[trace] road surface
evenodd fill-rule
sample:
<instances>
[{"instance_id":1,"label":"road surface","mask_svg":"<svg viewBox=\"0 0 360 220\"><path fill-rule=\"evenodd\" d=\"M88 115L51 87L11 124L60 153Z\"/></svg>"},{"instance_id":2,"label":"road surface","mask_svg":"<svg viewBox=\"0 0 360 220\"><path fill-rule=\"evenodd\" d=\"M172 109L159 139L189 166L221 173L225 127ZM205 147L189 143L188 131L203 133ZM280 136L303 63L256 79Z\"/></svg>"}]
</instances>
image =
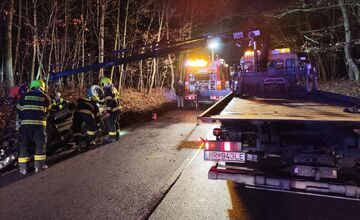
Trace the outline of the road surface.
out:
<instances>
[{"instance_id":1,"label":"road surface","mask_svg":"<svg viewBox=\"0 0 360 220\"><path fill-rule=\"evenodd\" d=\"M360 219L360 202L292 194L245 189L239 185L225 181L213 181L207 179L207 171L213 163L202 161L202 151L196 141L197 137L208 137L216 124L202 124L197 126L194 111L184 110L168 112L157 120L135 126L127 130L119 142L99 147L51 165L49 169L39 174L22 177L16 172L4 173L0 178L0 219L157 219Z\"/></svg>"}]
</instances>

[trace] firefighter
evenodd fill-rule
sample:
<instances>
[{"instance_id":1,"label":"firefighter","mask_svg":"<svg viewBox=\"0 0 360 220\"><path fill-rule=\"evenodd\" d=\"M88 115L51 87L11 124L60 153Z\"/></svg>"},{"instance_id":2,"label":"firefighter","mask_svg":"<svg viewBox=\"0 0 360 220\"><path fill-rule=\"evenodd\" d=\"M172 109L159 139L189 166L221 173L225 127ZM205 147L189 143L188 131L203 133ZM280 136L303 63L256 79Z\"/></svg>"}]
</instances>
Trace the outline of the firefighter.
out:
<instances>
[{"instance_id":1,"label":"firefighter","mask_svg":"<svg viewBox=\"0 0 360 220\"><path fill-rule=\"evenodd\" d=\"M57 91L58 92L55 92L54 98L52 100L52 109L53 111L57 111L60 110L65 109L67 108L69 104L68 101L67 101L62 98L61 97L61 93Z\"/></svg>"},{"instance_id":2,"label":"firefighter","mask_svg":"<svg viewBox=\"0 0 360 220\"><path fill-rule=\"evenodd\" d=\"M85 123L87 136L87 144L92 145L96 144L95 138L97 130L100 125L100 116L99 109L96 103L100 100L98 97L92 93L90 89L88 89L86 94L86 98L82 98L78 99L76 105L73 117L73 122L74 140L77 145L80 141L82 136L81 129L82 131L82 124Z\"/></svg>"},{"instance_id":3,"label":"firefighter","mask_svg":"<svg viewBox=\"0 0 360 220\"><path fill-rule=\"evenodd\" d=\"M115 87L113 87L111 80L107 77L103 77L100 83L103 89L104 89L106 105L106 125L108 133L108 137L107 142L111 143L116 141L117 133L117 129L118 117L121 109L119 97L119 94Z\"/></svg>"},{"instance_id":4,"label":"firefighter","mask_svg":"<svg viewBox=\"0 0 360 220\"><path fill-rule=\"evenodd\" d=\"M45 83L41 80L33 80L30 85L30 91L20 97L17 106L20 123L21 126L20 129L21 138L20 143L20 149L18 161L19 163L19 170L21 174L27 174L28 170L28 164L31 159L29 149L34 143L35 147L35 151L34 160L35 172L37 173L47 168L45 163L46 155L46 122L47 112L51 107L51 100L49 96L45 93Z\"/></svg>"}]
</instances>

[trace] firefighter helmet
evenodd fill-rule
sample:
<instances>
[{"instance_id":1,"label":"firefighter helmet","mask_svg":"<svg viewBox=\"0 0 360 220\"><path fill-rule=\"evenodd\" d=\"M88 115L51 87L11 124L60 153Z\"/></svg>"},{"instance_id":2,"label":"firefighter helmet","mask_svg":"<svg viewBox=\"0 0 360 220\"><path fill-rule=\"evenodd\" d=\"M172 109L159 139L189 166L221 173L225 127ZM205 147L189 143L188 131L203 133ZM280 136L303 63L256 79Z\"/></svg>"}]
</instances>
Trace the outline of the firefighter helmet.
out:
<instances>
[{"instance_id":1,"label":"firefighter helmet","mask_svg":"<svg viewBox=\"0 0 360 220\"><path fill-rule=\"evenodd\" d=\"M43 80L33 80L30 85L30 89L37 88L42 89L40 90L45 91L45 84Z\"/></svg>"},{"instance_id":2,"label":"firefighter helmet","mask_svg":"<svg viewBox=\"0 0 360 220\"><path fill-rule=\"evenodd\" d=\"M93 92L90 87L88 90L87 88L86 94L86 98L91 99L93 101L97 102L99 101L99 97L95 94Z\"/></svg>"},{"instance_id":3,"label":"firefighter helmet","mask_svg":"<svg viewBox=\"0 0 360 220\"><path fill-rule=\"evenodd\" d=\"M107 85L112 85L111 79L107 77L103 77L100 82L100 84L103 88L104 87Z\"/></svg>"}]
</instances>

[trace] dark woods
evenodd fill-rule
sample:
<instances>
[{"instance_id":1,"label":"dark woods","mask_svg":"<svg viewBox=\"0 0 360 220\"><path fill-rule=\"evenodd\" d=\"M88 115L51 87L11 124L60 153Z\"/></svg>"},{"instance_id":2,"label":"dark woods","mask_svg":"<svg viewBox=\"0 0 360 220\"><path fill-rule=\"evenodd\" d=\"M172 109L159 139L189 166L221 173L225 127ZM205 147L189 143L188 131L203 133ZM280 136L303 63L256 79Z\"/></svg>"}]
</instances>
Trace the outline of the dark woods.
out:
<instances>
[{"instance_id":1,"label":"dark woods","mask_svg":"<svg viewBox=\"0 0 360 220\"><path fill-rule=\"evenodd\" d=\"M0 68L1 88L9 88L15 84L27 82L35 78L46 78L52 65L54 72L123 57L125 48L134 48L162 41L171 42L186 40L204 34L238 30L244 28L259 28L271 36L272 47L288 47L297 52L306 54L316 66L322 80L343 77L359 81L360 35L360 2L356 0L315 0L311 1L299 0L269 2L271 1L237 1L233 0L213 1L186 0L182 1L170 0L14 0L0 0ZM82 87L95 82L103 75L111 76L118 88L133 88L150 93L152 88L165 86L173 89L175 81L184 75L184 62L189 52L179 52L164 57L147 59L89 73L76 75L62 79L61 85L73 87Z\"/></svg>"}]
</instances>

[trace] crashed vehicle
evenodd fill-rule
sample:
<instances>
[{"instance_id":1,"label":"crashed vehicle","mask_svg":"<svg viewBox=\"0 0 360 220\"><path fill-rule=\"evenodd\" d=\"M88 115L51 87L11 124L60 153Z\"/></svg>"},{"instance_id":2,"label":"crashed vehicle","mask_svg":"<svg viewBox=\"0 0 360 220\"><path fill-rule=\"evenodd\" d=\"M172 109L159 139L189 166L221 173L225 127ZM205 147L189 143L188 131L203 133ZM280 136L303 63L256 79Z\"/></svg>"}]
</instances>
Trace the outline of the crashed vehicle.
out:
<instances>
[{"instance_id":1,"label":"crashed vehicle","mask_svg":"<svg viewBox=\"0 0 360 220\"><path fill-rule=\"evenodd\" d=\"M47 125L46 129L47 133L47 148L46 152L48 156L55 155L58 153L71 147L73 147L67 143L72 139L73 133L72 128L74 107L75 103L71 103L64 109L50 110L47 120ZM16 165L17 160L19 152L19 141L20 137L19 132L14 128L8 129L4 129L0 130L0 171L1 171L13 168L11 165ZM105 110L104 101L101 101L98 103L101 117L101 121L100 126L101 133L98 134L100 138L106 131L103 120ZM98 85L94 85L89 88L93 94L98 96L102 100L104 97L104 92ZM85 126L84 128L84 133L86 133Z\"/></svg>"}]
</instances>

